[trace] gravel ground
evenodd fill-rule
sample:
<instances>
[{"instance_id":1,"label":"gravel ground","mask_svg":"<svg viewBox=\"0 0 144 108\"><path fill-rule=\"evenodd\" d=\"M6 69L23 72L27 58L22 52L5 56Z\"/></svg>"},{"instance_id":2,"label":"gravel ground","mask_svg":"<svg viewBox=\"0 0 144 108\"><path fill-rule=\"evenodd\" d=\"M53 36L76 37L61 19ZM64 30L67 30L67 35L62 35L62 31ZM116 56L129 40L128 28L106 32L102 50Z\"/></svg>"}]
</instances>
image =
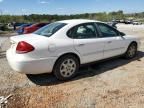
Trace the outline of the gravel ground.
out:
<instances>
[{"instance_id":1,"label":"gravel ground","mask_svg":"<svg viewBox=\"0 0 144 108\"><path fill-rule=\"evenodd\" d=\"M17 73L12 70L9 66L6 60L5 55L5 51L1 52L0 53L0 96L6 96L13 93L13 97L9 100L8 105L9 108L40 108L38 107L45 108L144 108L144 66L143 68L144 60L144 30L143 26L139 27L140 26L118 25L118 29L128 34L132 34L138 36L142 39L142 45L139 52L137 57L132 60L127 60L120 58L110 60L100 63L96 63L96 64L81 68L79 73L76 78L72 80L67 82L63 82L59 81L52 75L47 74L31 76L31 75L25 76L27 75ZM6 40L6 49L9 45L9 42Z\"/></svg>"}]
</instances>

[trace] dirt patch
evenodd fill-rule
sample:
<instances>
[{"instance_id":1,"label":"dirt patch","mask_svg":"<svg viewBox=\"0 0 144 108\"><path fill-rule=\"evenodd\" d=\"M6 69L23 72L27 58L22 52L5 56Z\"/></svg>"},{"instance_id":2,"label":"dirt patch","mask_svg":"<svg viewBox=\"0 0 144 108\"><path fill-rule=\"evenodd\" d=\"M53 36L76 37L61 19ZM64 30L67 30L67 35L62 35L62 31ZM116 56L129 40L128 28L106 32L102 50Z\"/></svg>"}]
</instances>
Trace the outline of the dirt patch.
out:
<instances>
[{"instance_id":1,"label":"dirt patch","mask_svg":"<svg viewBox=\"0 0 144 108\"><path fill-rule=\"evenodd\" d=\"M0 31L0 37L8 37L12 36L17 35L17 33L13 31Z\"/></svg>"}]
</instances>

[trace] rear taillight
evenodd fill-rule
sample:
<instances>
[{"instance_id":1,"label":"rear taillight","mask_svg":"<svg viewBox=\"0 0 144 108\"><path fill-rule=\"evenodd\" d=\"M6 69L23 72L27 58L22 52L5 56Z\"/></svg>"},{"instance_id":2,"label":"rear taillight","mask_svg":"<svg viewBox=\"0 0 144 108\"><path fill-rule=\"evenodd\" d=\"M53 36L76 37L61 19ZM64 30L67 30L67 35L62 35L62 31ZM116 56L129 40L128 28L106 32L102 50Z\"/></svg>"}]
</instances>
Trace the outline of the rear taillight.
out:
<instances>
[{"instance_id":1,"label":"rear taillight","mask_svg":"<svg viewBox=\"0 0 144 108\"><path fill-rule=\"evenodd\" d=\"M30 44L24 41L20 41L22 42L19 42L16 48L16 53L21 54L30 52L34 50L34 47Z\"/></svg>"}]
</instances>

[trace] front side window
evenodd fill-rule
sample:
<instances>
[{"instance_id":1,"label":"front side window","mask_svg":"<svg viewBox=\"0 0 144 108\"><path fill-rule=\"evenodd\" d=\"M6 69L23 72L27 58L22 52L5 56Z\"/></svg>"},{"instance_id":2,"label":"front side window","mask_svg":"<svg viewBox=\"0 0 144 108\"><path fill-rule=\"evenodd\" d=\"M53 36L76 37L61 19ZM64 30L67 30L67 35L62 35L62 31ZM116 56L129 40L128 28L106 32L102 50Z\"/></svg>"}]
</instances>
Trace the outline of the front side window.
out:
<instances>
[{"instance_id":1,"label":"front side window","mask_svg":"<svg viewBox=\"0 0 144 108\"><path fill-rule=\"evenodd\" d=\"M67 24L65 23L50 23L52 24L48 24L48 25L43 27L35 32L33 33L36 34L44 36L49 37L55 33Z\"/></svg>"},{"instance_id":2,"label":"front side window","mask_svg":"<svg viewBox=\"0 0 144 108\"><path fill-rule=\"evenodd\" d=\"M116 30L109 26L105 24L101 23L97 23L97 24L102 35L102 37L114 37L119 35L119 34Z\"/></svg>"},{"instance_id":3,"label":"front side window","mask_svg":"<svg viewBox=\"0 0 144 108\"><path fill-rule=\"evenodd\" d=\"M88 24L82 24L75 27L70 30L69 29L68 35L69 37L77 39L81 39L92 38L96 38L96 32L94 24L90 24L92 23Z\"/></svg>"}]
</instances>

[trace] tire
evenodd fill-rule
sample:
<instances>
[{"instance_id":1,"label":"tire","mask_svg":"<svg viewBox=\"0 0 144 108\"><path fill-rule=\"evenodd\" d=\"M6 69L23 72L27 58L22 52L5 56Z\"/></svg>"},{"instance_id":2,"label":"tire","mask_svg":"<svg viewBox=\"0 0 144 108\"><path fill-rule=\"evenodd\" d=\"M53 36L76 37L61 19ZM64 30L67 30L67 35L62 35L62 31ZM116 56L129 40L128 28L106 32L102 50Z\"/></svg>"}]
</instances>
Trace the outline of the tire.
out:
<instances>
[{"instance_id":1,"label":"tire","mask_svg":"<svg viewBox=\"0 0 144 108\"><path fill-rule=\"evenodd\" d=\"M125 56L126 59L131 59L135 57L137 53L137 44L135 43L131 43L128 48L124 56Z\"/></svg>"},{"instance_id":2,"label":"tire","mask_svg":"<svg viewBox=\"0 0 144 108\"><path fill-rule=\"evenodd\" d=\"M79 61L75 56L71 55L66 55L64 56L59 59L58 60L55 65L53 71L54 74L58 80L64 80L62 81L66 80L69 80L73 78L76 74L79 68Z\"/></svg>"}]
</instances>

